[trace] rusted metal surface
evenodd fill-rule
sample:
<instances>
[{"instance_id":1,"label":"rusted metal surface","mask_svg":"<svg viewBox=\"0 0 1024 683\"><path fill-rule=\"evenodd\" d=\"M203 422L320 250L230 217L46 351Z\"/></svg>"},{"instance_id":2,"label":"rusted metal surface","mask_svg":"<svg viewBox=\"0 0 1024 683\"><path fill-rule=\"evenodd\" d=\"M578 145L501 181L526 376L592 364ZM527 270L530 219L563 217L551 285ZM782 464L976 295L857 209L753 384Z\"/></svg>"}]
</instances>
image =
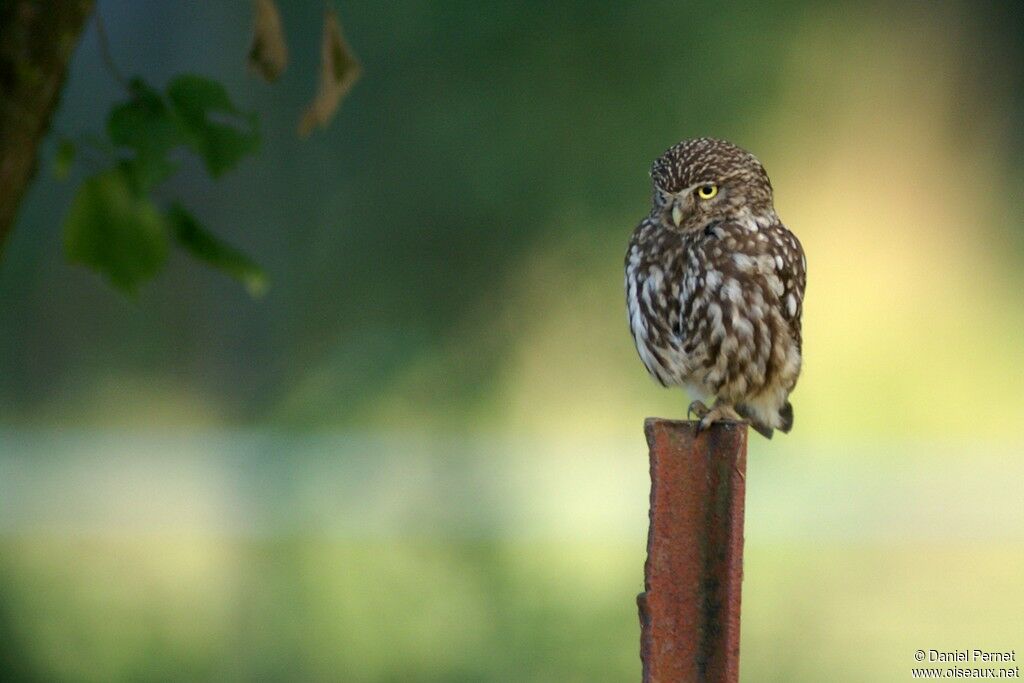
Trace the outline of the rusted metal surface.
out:
<instances>
[{"instance_id":1,"label":"rusted metal surface","mask_svg":"<svg viewBox=\"0 0 1024 683\"><path fill-rule=\"evenodd\" d=\"M717 424L698 435L693 422L649 419L644 424L650 450L651 486L648 556L645 566L645 592L637 596L641 625L641 653L644 683L737 683L738 677L747 427L731 423Z\"/></svg>"}]
</instances>

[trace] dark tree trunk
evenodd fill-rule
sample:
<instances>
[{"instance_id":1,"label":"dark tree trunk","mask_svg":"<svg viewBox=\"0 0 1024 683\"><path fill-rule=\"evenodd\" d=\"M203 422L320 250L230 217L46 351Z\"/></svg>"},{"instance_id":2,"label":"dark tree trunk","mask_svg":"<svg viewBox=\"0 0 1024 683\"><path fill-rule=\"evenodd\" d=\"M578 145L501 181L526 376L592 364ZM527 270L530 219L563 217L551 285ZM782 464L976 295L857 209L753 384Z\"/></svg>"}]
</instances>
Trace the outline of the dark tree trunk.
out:
<instances>
[{"instance_id":1,"label":"dark tree trunk","mask_svg":"<svg viewBox=\"0 0 1024 683\"><path fill-rule=\"evenodd\" d=\"M0 257L16 218L18 207L37 167L37 149L47 132L52 114L58 104L66 73L68 63L94 5L93 0L0 0Z\"/></svg>"}]
</instances>

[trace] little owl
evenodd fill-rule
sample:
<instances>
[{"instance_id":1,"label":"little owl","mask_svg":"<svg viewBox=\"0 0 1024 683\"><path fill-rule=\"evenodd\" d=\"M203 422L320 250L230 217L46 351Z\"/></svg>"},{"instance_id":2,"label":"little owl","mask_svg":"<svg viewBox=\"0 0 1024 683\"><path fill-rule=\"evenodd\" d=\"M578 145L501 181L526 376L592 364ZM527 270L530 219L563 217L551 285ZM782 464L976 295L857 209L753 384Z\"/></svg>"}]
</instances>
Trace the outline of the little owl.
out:
<instances>
[{"instance_id":1,"label":"little owl","mask_svg":"<svg viewBox=\"0 0 1024 683\"><path fill-rule=\"evenodd\" d=\"M750 153L722 139L701 138L683 141L666 151L651 167L654 189L652 210L633 232L625 260L625 286L630 328L640 357L650 374L664 386L685 386L694 400L688 410L700 417L699 430L721 419L747 422L769 439L776 428L788 433L793 425L793 409L788 399L801 369L801 316L806 277L806 261L799 240L782 224L774 208L771 183L761 163ZM714 397L711 409L702 401Z\"/></svg>"}]
</instances>

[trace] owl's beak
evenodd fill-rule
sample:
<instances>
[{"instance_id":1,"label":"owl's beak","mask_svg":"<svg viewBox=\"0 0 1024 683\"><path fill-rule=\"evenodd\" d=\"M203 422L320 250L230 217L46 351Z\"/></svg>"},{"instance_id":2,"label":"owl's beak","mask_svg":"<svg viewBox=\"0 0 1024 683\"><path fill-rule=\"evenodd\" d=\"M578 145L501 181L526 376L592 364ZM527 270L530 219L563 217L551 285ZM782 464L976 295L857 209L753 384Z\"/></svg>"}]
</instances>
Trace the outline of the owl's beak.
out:
<instances>
[{"instance_id":1,"label":"owl's beak","mask_svg":"<svg viewBox=\"0 0 1024 683\"><path fill-rule=\"evenodd\" d=\"M674 223L676 227L679 227L683 219L684 215L683 211L679 205L675 204L672 209L672 218Z\"/></svg>"}]
</instances>

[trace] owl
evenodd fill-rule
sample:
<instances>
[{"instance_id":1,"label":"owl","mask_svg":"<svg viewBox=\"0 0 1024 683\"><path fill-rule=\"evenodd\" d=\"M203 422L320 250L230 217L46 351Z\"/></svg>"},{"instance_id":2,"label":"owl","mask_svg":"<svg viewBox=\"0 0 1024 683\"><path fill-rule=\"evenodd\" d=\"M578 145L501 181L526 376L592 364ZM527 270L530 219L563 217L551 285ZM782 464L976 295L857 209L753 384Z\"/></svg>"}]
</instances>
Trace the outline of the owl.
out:
<instances>
[{"instance_id":1,"label":"owl","mask_svg":"<svg viewBox=\"0 0 1024 683\"><path fill-rule=\"evenodd\" d=\"M694 400L687 411L699 417L698 430L721 420L745 421L769 439L776 428L789 433L795 419L789 398L801 370L801 318L806 279L806 260L799 240L781 222L773 206L773 189L765 170L754 155L726 141L708 138L686 140L670 148L652 164L653 206L634 231L625 258L625 285L629 324L639 357L655 380L665 386L683 386Z\"/></svg>"}]
</instances>

